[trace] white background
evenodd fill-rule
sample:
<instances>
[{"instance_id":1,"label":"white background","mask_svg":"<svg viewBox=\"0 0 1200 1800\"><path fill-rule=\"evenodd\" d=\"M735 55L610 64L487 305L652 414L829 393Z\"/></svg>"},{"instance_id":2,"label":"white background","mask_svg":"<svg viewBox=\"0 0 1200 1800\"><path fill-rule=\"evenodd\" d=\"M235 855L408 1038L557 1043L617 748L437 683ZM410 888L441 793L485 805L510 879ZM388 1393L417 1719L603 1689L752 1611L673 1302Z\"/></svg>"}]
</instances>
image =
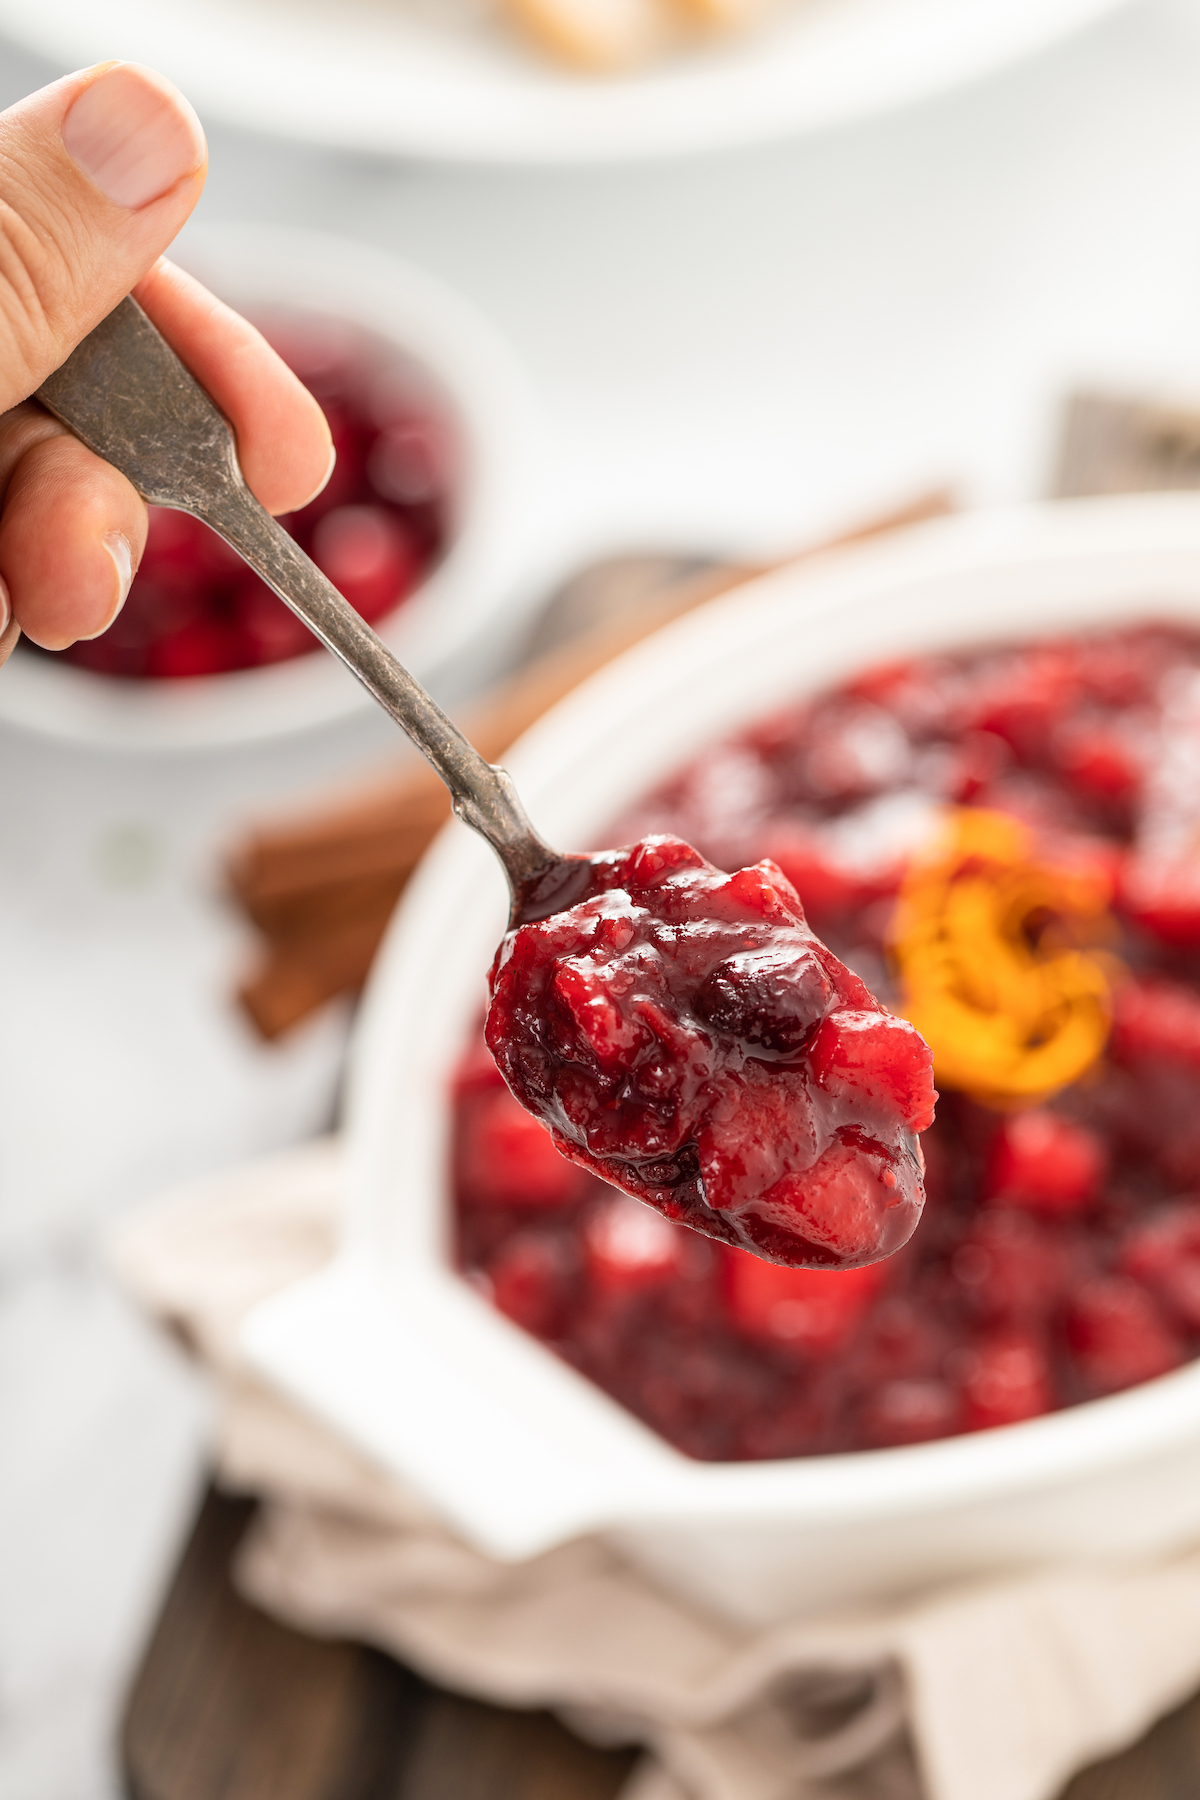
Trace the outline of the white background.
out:
<instances>
[{"instance_id":1,"label":"white background","mask_svg":"<svg viewBox=\"0 0 1200 1800\"><path fill-rule=\"evenodd\" d=\"M609 543L775 552L933 482L952 481L972 504L1036 496L1048 484L1060 395L1080 380L1200 396L1200 0L1142 0L1046 58L910 113L780 148L671 166L592 173L449 171L332 155L210 127L212 171L201 217L275 220L322 227L391 247L459 286L509 337L539 390L554 456L546 519L581 555ZM8 1800L94 1800L115 1793L108 1740L121 1689L193 1506L204 1444L204 1396L114 1295L97 1264L102 1221L176 1179L309 1134L333 1115L344 1019L330 1015L282 1049L259 1048L225 999L245 943L216 890L217 851L239 821L344 770L391 754L388 726L368 717L275 750L144 760L72 750L0 731L0 1790ZM0 99L5 105L58 72L0 44Z\"/></svg>"}]
</instances>

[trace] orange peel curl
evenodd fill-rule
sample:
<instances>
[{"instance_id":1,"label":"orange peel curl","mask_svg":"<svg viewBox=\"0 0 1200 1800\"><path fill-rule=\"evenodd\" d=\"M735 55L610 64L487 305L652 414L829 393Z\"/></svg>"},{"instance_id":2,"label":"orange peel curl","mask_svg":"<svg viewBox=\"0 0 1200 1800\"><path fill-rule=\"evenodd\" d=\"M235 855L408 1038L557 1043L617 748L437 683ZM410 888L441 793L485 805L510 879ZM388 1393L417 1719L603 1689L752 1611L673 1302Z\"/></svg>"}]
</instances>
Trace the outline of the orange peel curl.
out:
<instances>
[{"instance_id":1,"label":"orange peel curl","mask_svg":"<svg viewBox=\"0 0 1200 1800\"><path fill-rule=\"evenodd\" d=\"M964 808L952 812L928 854L911 864L893 912L889 947L902 986L899 1010L930 1044L938 1086L960 1089L989 1104L1006 1107L1040 1101L1083 1076L1102 1056L1111 1027L1111 990L1120 966L1094 944L1110 932L1111 874L1099 863L1039 856L1033 832L1016 818L989 810Z\"/></svg>"}]
</instances>

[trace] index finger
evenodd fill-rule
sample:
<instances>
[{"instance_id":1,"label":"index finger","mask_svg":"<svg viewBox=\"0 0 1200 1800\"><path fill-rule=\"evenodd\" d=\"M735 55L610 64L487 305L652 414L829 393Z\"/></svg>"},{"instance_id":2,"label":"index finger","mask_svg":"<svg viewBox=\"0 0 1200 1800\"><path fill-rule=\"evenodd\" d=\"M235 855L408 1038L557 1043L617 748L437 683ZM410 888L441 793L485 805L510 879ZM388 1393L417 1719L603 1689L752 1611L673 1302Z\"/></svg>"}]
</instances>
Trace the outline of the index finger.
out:
<instances>
[{"instance_id":1,"label":"index finger","mask_svg":"<svg viewBox=\"0 0 1200 1800\"><path fill-rule=\"evenodd\" d=\"M329 428L319 404L253 326L174 264L162 258L134 289L134 297L234 425L240 463L249 487L274 515L297 509L321 491L333 469L333 447Z\"/></svg>"}]
</instances>

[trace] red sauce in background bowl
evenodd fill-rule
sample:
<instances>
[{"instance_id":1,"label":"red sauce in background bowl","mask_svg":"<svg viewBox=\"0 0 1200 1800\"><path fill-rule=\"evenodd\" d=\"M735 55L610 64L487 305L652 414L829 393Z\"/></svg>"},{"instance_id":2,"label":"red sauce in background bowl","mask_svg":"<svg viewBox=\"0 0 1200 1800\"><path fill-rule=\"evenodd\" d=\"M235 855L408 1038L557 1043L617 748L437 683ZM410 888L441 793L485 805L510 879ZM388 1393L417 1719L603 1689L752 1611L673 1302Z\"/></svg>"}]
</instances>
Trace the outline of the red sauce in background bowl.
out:
<instances>
[{"instance_id":1,"label":"red sauce in background bowl","mask_svg":"<svg viewBox=\"0 0 1200 1800\"><path fill-rule=\"evenodd\" d=\"M460 450L449 408L422 370L372 336L336 319L278 312L254 322L319 401L330 424L337 460L328 486L309 505L281 519L285 527L363 617L375 624L409 599L444 554L450 533ZM221 674L285 661L321 650L317 640L281 600L207 527L183 513L152 507L146 548L124 608L103 635L58 653L65 662L102 674L129 679L169 680Z\"/></svg>"}]
</instances>

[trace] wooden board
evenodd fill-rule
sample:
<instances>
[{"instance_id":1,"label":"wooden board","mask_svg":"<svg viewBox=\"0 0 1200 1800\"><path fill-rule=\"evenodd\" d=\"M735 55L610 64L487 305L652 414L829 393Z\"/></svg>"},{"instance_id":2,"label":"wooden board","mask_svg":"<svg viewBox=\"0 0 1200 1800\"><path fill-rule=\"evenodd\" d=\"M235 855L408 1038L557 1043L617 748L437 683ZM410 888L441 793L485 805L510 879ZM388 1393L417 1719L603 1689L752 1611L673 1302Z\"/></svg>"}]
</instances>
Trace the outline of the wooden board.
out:
<instances>
[{"instance_id":1,"label":"wooden board","mask_svg":"<svg viewBox=\"0 0 1200 1800\"><path fill-rule=\"evenodd\" d=\"M634 1762L633 1753L601 1751L583 1744L548 1714L512 1711L471 1701L436 1688L383 1654L359 1644L310 1639L264 1616L237 1596L228 1577L230 1559L254 1506L211 1492L207 1496L131 1690L121 1740L129 1800L613 1800ZM1163 1720L1138 1746L1077 1776L1060 1800L1196 1800L1200 1793L1200 1700L1199 1696Z\"/></svg>"},{"instance_id":2,"label":"wooden board","mask_svg":"<svg viewBox=\"0 0 1200 1800\"><path fill-rule=\"evenodd\" d=\"M435 1688L388 1657L361 1645L308 1638L274 1621L241 1600L229 1583L229 1562L254 1505L209 1491L129 1695L121 1736L129 1800L554 1800L613 1800L634 1759L630 1754L598 1751L583 1744L547 1714L518 1712L483 1705Z\"/></svg>"}]
</instances>

